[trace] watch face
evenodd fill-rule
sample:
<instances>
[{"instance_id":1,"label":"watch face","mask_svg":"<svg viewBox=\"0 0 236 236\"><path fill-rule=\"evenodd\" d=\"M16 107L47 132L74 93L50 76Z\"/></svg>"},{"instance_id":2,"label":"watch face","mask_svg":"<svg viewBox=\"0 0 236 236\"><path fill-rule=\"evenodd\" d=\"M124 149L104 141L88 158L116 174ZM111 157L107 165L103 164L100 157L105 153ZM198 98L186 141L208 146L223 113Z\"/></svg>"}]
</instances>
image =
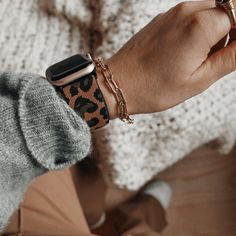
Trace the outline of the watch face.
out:
<instances>
[{"instance_id":1,"label":"watch face","mask_svg":"<svg viewBox=\"0 0 236 236\"><path fill-rule=\"evenodd\" d=\"M68 78L79 71L83 71L83 69L85 74L86 72L86 68L91 68L87 73L92 69L91 65L93 65L93 61L87 57L82 55L77 54L64 60L57 63L49 67L46 72L46 77L53 83L59 83L61 79ZM82 73L84 77L85 75L87 75Z\"/></svg>"}]
</instances>

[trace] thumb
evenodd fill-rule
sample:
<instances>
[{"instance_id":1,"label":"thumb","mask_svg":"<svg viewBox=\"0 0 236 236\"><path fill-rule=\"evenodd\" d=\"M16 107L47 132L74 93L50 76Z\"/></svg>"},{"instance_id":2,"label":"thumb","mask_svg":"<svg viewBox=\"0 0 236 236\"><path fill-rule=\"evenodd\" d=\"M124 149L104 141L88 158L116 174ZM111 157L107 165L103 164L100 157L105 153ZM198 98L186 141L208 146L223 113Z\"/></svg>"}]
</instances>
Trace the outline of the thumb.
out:
<instances>
[{"instance_id":1,"label":"thumb","mask_svg":"<svg viewBox=\"0 0 236 236\"><path fill-rule=\"evenodd\" d=\"M192 74L191 79L193 81L197 82L198 85L200 85L202 91L206 89L215 82L224 76L236 70L236 41L234 41L226 47L223 48L208 57L196 71Z\"/></svg>"}]
</instances>

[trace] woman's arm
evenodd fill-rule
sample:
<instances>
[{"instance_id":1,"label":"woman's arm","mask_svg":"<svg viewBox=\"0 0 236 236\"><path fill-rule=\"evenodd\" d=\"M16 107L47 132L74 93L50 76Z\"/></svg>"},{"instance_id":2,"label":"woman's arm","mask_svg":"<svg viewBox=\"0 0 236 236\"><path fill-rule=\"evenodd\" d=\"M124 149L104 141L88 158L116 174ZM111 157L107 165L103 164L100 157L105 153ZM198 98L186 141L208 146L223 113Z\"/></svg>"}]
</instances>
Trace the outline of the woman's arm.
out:
<instances>
[{"instance_id":1,"label":"woman's arm","mask_svg":"<svg viewBox=\"0 0 236 236\"><path fill-rule=\"evenodd\" d=\"M218 50L215 54L210 54L211 50L227 33L230 29L230 21L227 15L221 10L214 7L214 1L200 1L183 3L163 14L158 16L142 30L137 34L119 51L113 57L106 61L113 72L116 80L123 91L127 100L128 109L131 114L156 112L167 109L205 90L213 83L223 76L235 70L235 61L236 43L232 42L228 47ZM0 229L2 229L10 216L17 207L27 186L33 179L49 170L64 168L82 159L88 154L90 147L90 133L87 125L56 93L53 87L44 79L36 75L18 75L6 73L0 75L0 200ZM98 81L105 98L111 117L116 119L116 103L113 96L107 88L100 73Z\"/></svg>"},{"instance_id":2,"label":"woman's arm","mask_svg":"<svg viewBox=\"0 0 236 236\"><path fill-rule=\"evenodd\" d=\"M106 61L114 75L114 79L123 91L127 101L128 111L132 114L149 113L162 111L174 106L202 92L223 76L235 70L236 42L232 42L228 47L222 49L220 40L229 32L231 27L229 18L223 10L215 7L214 1L202 1L184 2L155 18L144 28L132 38L111 58ZM102 89L112 117L117 117L116 110L116 103L112 94L107 88L101 75L99 75L99 82ZM213 48L216 52L212 54Z\"/></svg>"}]
</instances>

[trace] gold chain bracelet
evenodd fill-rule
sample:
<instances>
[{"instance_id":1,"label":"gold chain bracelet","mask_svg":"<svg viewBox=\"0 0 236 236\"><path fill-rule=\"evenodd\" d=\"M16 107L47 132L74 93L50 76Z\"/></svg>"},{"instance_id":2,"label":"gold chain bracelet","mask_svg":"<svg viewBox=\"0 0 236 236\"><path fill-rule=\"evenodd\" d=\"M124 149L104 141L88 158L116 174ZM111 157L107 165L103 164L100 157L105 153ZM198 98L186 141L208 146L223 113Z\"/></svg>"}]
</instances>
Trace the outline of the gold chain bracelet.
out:
<instances>
[{"instance_id":1,"label":"gold chain bracelet","mask_svg":"<svg viewBox=\"0 0 236 236\"><path fill-rule=\"evenodd\" d=\"M101 69L101 73L106 82L107 85L111 91L114 95L117 103L117 111L119 115L119 118L124 122L129 123L127 124L132 124L134 121L130 116L128 113L127 104L124 95L122 91L118 86L116 82L114 81L113 77L114 77L109 67L105 64L104 63L102 58L99 58L94 60L96 66Z\"/></svg>"}]
</instances>

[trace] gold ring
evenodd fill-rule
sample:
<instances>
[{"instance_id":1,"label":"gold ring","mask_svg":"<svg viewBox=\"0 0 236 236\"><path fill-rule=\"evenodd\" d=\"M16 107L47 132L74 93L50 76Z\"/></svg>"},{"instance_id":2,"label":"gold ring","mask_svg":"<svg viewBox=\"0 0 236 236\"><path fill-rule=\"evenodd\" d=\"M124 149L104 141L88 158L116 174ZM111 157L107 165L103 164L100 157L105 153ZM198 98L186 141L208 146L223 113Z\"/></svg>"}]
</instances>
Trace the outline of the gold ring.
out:
<instances>
[{"instance_id":1,"label":"gold ring","mask_svg":"<svg viewBox=\"0 0 236 236\"><path fill-rule=\"evenodd\" d=\"M229 17L231 22L232 28L236 28L236 18L235 9L234 5L233 0L216 0L216 6L219 7L220 7L225 10L225 11L228 15Z\"/></svg>"}]
</instances>

